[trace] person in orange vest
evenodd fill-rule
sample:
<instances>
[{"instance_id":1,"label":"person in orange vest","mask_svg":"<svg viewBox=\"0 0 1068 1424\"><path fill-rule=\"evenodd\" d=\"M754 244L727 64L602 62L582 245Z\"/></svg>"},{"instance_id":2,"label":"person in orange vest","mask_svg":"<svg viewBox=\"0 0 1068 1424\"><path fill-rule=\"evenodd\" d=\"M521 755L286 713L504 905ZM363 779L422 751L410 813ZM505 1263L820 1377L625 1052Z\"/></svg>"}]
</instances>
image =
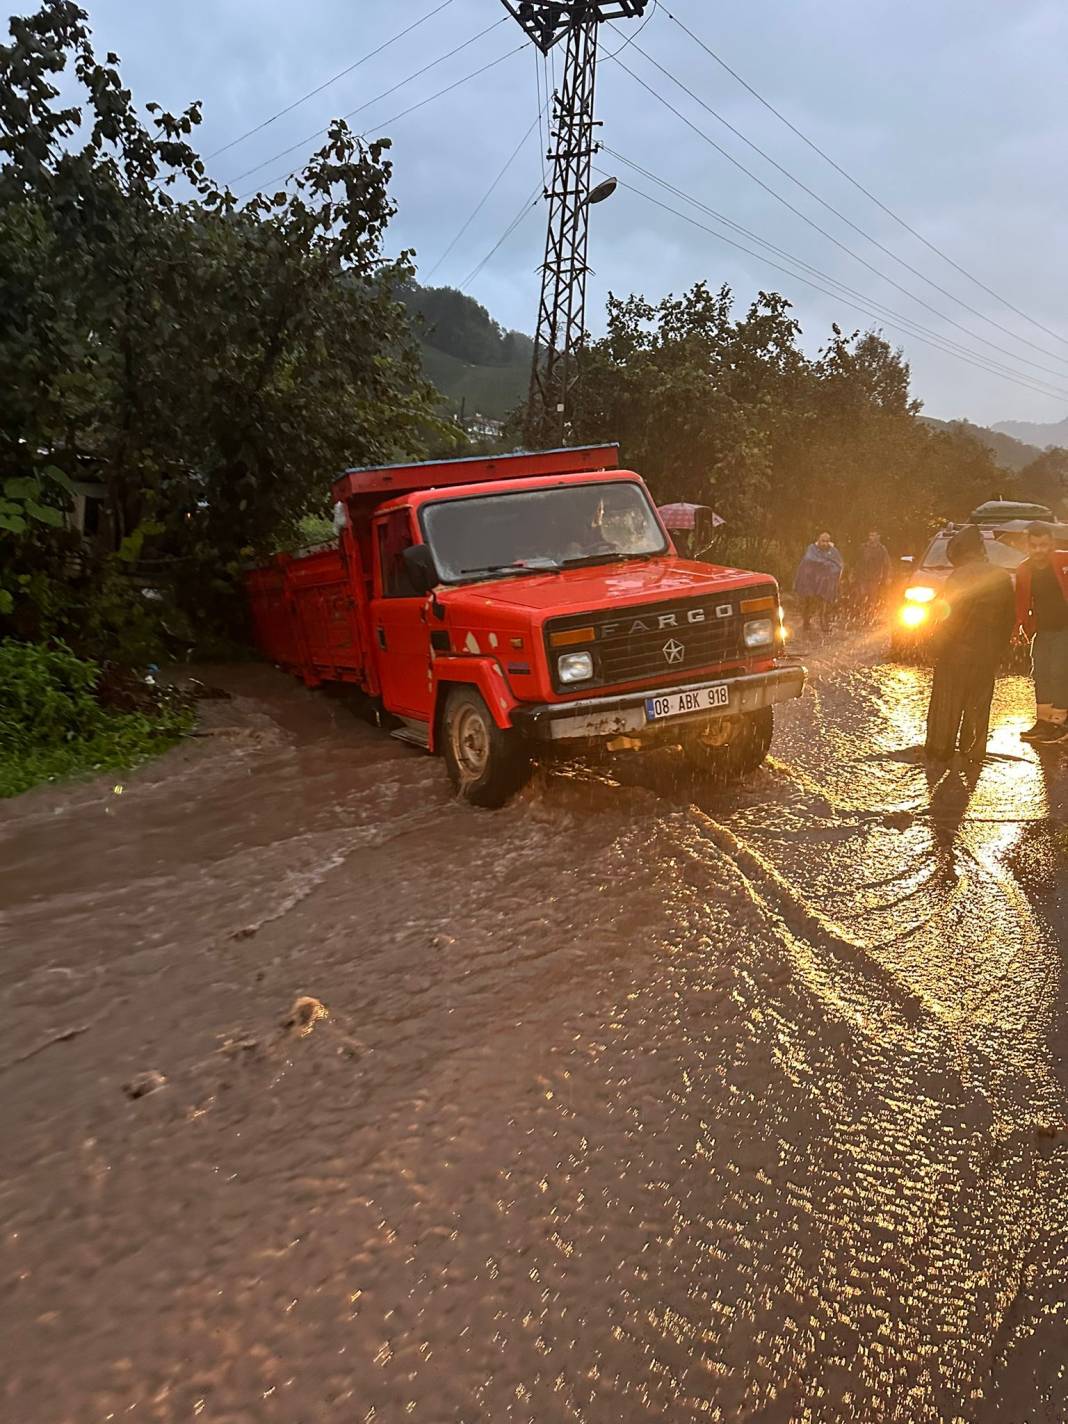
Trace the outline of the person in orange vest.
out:
<instances>
[{"instance_id":1,"label":"person in orange vest","mask_svg":"<svg viewBox=\"0 0 1068 1424\"><path fill-rule=\"evenodd\" d=\"M1032 727L1020 734L1023 739L1038 743L1055 742L1068 739L1068 553L1056 549L1053 530L1049 523L1035 522L1028 529L1029 556L1016 570L1016 606L1017 620L1024 633L1031 638L1032 666L1036 704L1036 721Z\"/></svg>"}]
</instances>

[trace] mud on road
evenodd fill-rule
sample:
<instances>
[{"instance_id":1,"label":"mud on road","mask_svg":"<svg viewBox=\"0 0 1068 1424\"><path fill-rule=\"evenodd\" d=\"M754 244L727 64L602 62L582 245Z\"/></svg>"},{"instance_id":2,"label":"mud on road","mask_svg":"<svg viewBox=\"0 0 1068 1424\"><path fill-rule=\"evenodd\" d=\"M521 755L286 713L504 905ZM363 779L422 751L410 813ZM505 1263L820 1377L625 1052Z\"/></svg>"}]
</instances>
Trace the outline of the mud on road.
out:
<instances>
[{"instance_id":1,"label":"mud on road","mask_svg":"<svg viewBox=\"0 0 1068 1424\"><path fill-rule=\"evenodd\" d=\"M206 735L130 778L37 792L3 808L2 1103L0 1400L19 1424L95 1424L99 1421L539 1421L742 1420L927 1424L1064 1421L1068 1200L1062 951L1065 782L1058 753L1034 754L1015 739L1031 708L1021 679L999 683L993 755L978 777L929 778L918 756L928 675L831 642L811 650L812 693L783 711L773 761L739 792L714 792L686 780L672 760L546 771L504 812L476 813L450 800L442 766L359 722L345 706L260 667L210 671L235 697L203 706Z\"/></svg>"}]
</instances>

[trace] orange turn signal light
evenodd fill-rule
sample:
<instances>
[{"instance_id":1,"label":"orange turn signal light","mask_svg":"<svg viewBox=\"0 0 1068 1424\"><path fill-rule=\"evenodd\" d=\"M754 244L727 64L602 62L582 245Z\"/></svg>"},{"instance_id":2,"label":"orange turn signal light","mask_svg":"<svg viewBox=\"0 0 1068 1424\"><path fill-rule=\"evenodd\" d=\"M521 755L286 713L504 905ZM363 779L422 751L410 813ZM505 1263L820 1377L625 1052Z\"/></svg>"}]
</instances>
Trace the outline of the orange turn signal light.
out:
<instances>
[{"instance_id":1,"label":"orange turn signal light","mask_svg":"<svg viewBox=\"0 0 1068 1424\"><path fill-rule=\"evenodd\" d=\"M777 600L773 595L742 600L740 607L743 614L755 613L760 611L776 609L778 605Z\"/></svg>"},{"instance_id":2,"label":"orange turn signal light","mask_svg":"<svg viewBox=\"0 0 1068 1424\"><path fill-rule=\"evenodd\" d=\"M595 629L591 626L550 633L549 642L551 647L564 647L594 641L595 637Z\"/></svg>"}]
</instances>

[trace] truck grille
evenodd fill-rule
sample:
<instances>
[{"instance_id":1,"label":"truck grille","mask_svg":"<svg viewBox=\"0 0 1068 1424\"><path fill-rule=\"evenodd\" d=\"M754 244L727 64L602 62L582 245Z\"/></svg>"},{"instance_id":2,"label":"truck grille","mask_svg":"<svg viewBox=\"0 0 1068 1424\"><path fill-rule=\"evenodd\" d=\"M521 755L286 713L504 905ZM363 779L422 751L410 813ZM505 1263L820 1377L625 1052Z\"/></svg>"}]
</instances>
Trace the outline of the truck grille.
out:
<instances>
[{"instance_id":1,"label":"truck grille","mask_svg":"<svg viewBox=\"0 0 1068 1424\"><path fill-rule=\"evenodd\" d=\"M554 687L560 692L574 692L596 686L648 681L687 682L691 675L724 663L743 662L748 655L742 640L743 616L740 605L745 599L775 596L774 586L764 584L693 599L642 605L552 620L545 627L548 658ZM595 677L578 685L558 682L557 663L560 652L592 651ZM591 627L594 639L551 646L552 635Z\"/></svg>"}]
</instances>

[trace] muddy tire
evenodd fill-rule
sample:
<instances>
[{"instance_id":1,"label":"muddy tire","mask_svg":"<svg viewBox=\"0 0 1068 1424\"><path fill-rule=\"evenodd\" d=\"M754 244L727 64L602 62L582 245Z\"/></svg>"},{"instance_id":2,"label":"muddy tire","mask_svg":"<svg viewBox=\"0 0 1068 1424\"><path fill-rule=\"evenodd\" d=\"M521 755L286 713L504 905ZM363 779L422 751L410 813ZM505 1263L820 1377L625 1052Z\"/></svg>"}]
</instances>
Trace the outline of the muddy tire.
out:
<instances>
[{"instance_id":1,"label":"muddy tire","mask_svg":"<svg viewBox=\"0 0 1068 1424\"><path fill-rule=\"evenodd\" d=\"M491 809L500 808L519 790L530 774L529 752L516 731L498 727L480 694L473 687L459 686L449 692L445 706L441 729L442 748L449 776L459 796L471 805Z\"/></svg>"},{"instance_id":2,"label":"muddy tire","mask_svg":"<svg viewBox=\"0 0 1068 1424\"><path fill-rule=\"evenodd\" d=\"M710 745L697 737L686 744L686 753L693 764L715 779L725 783L734 781L752 774L764 763L770 749L773 733L773 711L770 706L743 715L736 733L725 745Z\"/></svg>"}]
</instances>

